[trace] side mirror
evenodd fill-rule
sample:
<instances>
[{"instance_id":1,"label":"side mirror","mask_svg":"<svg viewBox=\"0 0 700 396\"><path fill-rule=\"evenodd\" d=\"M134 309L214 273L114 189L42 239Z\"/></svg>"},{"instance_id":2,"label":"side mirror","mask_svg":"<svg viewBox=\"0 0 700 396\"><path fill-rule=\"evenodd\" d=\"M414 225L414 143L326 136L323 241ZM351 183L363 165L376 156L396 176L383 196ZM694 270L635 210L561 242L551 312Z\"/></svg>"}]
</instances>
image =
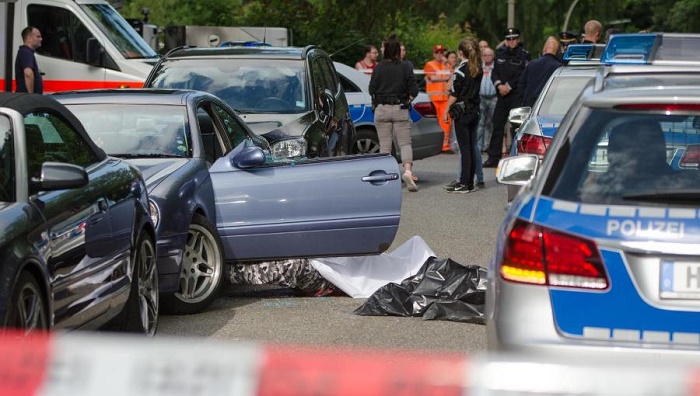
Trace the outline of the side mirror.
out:
<instances>
[{"instance_id":1,"label":"side mirror","mask_svg":"<svg viewBox=\"0 0 700 396\"><path fill-rule=\"evenodd\" d=\"M501 159L496 169L496 178L499 183L510 185L524 185L526 184L535 177L539 164L539 159L537 155L520 155Z\"/></svg>"},{"instance_id":2,"label":"side mirror","mask_svg":"<svg viewBox=\"0 0 700 396\"><path fill-rule=\"evenodd\" d=\"M510 123L517 125L521 125L529 116L531 112L531 107L521 107L512 109L509 113L508 119Z\"/></svg>"},{"instance_id":3,"label":"side mirror","mask_svg":"<svg viewBox=\"0 0 700 396\"><path fill-rule=\"evenodd\" d=\"M102 66L103 62L102 55L104 50L102 46L96 38L92 37L88 38L86 46L86 62L91 65L96 66Z\"/></svg>"},{"instance_id":4,"label":"side mirror","mask_svg":"<svg viewBox=\"0 0 700 396\"><path fill-rule=\"evenodd\" d=\"M243 147L236 153L235 153L231 159L233 166L240 169L246 169L266 164L265 163L266 159L264 151L259 147L252 145Z\"/></svg>"},{"instance_id":5,"label":"side mirror","mask_svg":"<svg viewBox=\"0 0 700 396\"><path fill-rule=\"evenodd\" d=\"M88 185L88 177L84 168L73 164L54 162L43 162L41 170L41 177L36 184L38 190L45 191L79 188Z\"/></svg>"}]
</instances>

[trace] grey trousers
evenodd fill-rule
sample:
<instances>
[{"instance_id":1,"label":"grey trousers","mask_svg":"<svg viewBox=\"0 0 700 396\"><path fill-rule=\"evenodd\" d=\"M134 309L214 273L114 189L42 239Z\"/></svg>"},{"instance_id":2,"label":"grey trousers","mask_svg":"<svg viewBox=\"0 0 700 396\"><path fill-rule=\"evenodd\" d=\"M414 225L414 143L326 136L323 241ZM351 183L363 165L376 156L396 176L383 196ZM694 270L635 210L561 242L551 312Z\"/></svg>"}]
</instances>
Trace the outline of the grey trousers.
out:
<instances>
[{"instance_id":1,"label":"grey trousers","mask_svg":"<svg viewBox=\"0 0 700 396\"><path fill-rule=\"evenodd\" d=\"M413 158L411 134L410 130L411 126L408 109L401 109L401 105L378 105L375 111L375 115L374 119L380 146L380 153L391 153L393 142L393 138L392 131L396 136L397 141L400 151L401 159L403 164L413 164Z\"/></svg>"}]
</instances>

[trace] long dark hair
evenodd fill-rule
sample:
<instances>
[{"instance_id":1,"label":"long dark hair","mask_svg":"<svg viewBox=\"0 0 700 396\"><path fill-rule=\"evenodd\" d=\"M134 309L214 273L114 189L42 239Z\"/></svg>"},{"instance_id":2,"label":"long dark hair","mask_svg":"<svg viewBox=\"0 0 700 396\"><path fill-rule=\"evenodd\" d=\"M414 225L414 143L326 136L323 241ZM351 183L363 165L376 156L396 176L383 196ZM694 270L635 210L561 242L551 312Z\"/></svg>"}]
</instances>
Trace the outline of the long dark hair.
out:
<instances>
[{"instance_id":1,"label":"long dark hair","mask_svg":"<svg viewBox=\"0 0 700 396\"><path fill-rule=\"evenodd\" d=\"M401 51L401 45L396 36L392 34L388 38L384 40L383 44L383 59L386 61L392 61L399 60Z\"/></svg>"}]
</instances>

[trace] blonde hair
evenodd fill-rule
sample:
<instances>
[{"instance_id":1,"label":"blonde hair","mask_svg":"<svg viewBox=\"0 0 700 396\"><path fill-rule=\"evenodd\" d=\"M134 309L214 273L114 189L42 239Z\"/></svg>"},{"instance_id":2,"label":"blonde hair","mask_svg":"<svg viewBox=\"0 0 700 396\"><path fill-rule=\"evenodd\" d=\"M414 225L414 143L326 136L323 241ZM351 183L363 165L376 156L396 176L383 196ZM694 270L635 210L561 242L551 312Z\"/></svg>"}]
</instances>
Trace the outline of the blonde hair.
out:
<instances>
[{"instance_id":1,"label":"blonde hair","mask_svg":"<svg viewBox=\"0 0 700 396\"><path fill-rule=\"evenodd\" d=\"M481 56L480 51L478 48L478 43L476 39L471 37L468 37L461 40L458 47L458 51L461 53L463 57L467 59L468 63L469 74L472 78L476 77L479 73L481 65Z\"/></svg>"}]
</instances>

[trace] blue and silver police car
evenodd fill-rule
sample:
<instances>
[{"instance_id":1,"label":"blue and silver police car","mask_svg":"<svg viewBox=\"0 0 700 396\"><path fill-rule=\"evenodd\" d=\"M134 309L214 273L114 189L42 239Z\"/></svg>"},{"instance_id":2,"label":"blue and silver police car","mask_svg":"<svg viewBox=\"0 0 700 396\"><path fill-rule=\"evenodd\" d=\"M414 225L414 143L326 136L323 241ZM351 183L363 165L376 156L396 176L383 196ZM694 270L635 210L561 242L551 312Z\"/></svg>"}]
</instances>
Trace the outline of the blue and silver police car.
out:
<instances>
[{"instance_id":1,"label":"blue and silver police car","mask_svg":"<svg viewBox=\"0 0 700 396\"><path fill-rule=\"evenodd\" d=\"M499 231L494 258L490 264L486 303L487 338L490 350L540 352L571 356L610 354L659 361L700 361L700 95L696 85L644 86L603 89L590 83L583 91L563 120L542 163L536 155L523 155L501 159L496 172L500 183L524 186L512 204Z\"/></svg>"}]
</instances>

